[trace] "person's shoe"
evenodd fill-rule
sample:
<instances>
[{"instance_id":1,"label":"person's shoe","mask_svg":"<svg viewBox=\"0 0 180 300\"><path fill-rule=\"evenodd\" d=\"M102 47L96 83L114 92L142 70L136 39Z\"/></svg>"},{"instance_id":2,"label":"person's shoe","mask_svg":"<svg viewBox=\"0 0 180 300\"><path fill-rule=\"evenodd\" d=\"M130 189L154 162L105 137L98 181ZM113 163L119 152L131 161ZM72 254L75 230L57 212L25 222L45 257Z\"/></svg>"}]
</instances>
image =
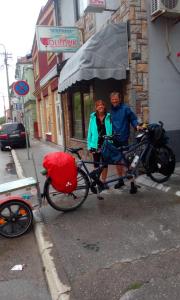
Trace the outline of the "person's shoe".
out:
<instances>
[{"instance_id":1,"label":"person's shoe","mask_svg":"<svg viewBox=\"0 0 180 300\"><path fill-rule=\"evenodd\" d=\"M136 194L137 192L137 187L134 182L131 182L131 186L129 192L131 194Z\"/></svg>"},{"instance_id":2,"label":"person's shoe","mask_svg":"<svg viewBox=\"0 0 180 300\"><path fill-rule=\"evenodd\" d=\"M124 182L124 180L122 179L120 179L117 184L114 185L114 188L117 189L118 189L125 185Z\"/></svg>"}]
</instances>

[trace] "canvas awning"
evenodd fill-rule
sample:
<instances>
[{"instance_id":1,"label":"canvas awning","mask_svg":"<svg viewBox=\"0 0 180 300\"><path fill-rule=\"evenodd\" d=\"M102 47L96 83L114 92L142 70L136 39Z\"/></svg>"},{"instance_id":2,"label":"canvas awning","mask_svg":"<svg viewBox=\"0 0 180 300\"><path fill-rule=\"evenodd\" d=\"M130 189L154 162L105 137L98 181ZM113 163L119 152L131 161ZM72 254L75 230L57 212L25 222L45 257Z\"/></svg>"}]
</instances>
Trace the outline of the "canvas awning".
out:
<instances>
[{"instance_id":1,"label":"canvas awning","mask_svg":"<svg viewBox=\"0 0 180 300\"><path fill-rule=\"evenodd\" d=\"M126 71L128 67L128 44L127 27L127 23L121 23L117 24L109 24L104 28L92 36L67 62L63 68L60 74L59 86L58 89L60 93L77 82L83 80L89 80L95 78L103 79L107 79L111 78L119 80L126 78Z\"/></svg>"}]
</instances>

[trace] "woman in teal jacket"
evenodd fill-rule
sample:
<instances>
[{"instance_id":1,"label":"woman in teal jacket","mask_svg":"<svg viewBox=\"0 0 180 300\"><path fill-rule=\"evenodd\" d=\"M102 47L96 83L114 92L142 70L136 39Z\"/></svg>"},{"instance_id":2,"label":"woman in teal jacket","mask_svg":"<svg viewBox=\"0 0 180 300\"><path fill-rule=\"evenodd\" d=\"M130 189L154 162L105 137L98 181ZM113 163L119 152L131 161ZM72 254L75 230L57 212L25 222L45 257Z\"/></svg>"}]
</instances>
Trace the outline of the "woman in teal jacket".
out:
<instances>
[{"instance_id":1,"label":"woman in teal jacket","mask_svg":"<svg viewBox=\"0 0 180 300\"><path fill-rule=\"evenodd\" d=\"M90 116L89 126L88 130L87 145L88 150L93 154L94 166L95 168L99 167L99 162L104 160L101 154L101 149L103 142L103 135L112 135L112 125L110 113L107 113L106 110L105 102L102 100L98 100L95 102L95 106L96 112L93 112ZM104 184L104 189L106 188L107 190L108 186L106 183L106 179L107 177L108 165L103 171L101 175L101 179Z\"/></svg>"}]
</instances>

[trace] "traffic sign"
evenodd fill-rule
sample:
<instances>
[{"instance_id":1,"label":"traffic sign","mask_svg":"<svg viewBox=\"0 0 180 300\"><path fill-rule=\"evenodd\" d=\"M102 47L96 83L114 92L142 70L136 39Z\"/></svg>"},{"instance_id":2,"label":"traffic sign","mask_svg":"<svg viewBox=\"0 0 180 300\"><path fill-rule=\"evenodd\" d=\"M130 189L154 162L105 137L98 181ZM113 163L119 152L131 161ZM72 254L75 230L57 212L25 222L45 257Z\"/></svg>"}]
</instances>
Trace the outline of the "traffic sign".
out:
<instances>
[{"instance_id":1,"label":"traffic sign","mask_svg":"<svg viewBox=\"0 0 180 300\"><path fill-rule=\"evenodd\" d=\"M18 80L20 81L15 82L13 86L14 92L19 96L24 96L28 94L29 92L29 86L27 82L23 80Z\"/></svg>"}]
</instances>

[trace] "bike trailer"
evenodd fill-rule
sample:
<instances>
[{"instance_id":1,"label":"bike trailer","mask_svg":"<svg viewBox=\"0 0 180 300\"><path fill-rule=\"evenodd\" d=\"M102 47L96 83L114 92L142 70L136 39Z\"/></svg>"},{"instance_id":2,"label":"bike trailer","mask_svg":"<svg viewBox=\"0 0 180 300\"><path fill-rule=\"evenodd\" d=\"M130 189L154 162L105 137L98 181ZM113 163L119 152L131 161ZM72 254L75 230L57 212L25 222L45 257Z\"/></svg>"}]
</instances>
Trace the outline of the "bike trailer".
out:
<instances>
[{"instance_id":1,"label":"bike trailer","mask_svg":"<svg viewBox=\"0 0 180 300\"><path fill-rule=\"evenodd\" d=\"M73 156L68 153L62 152L54 152L46 155L43 160L43 166L47 171L47 172L46 176L51 178L51 182L53 187L57 190L63 193L70 193L76 189L77 185L77 168L76 164L75 159Z\"/></svg>"}]
</instances>

